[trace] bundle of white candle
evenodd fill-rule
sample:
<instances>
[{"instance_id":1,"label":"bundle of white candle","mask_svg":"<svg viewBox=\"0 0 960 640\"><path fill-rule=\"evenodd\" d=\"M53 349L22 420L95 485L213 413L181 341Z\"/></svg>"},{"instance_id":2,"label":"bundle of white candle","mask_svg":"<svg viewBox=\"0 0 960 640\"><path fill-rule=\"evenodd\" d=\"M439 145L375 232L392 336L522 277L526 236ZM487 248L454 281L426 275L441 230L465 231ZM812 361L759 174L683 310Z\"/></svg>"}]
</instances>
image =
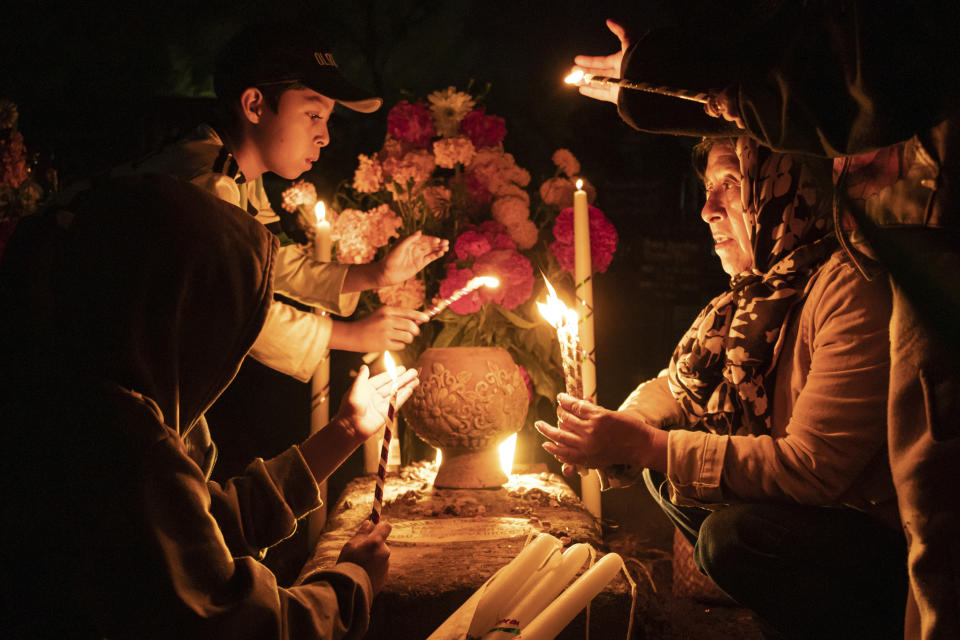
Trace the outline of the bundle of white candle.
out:
<instances>
[{"instance_id":1,"label":"bundle of white candle","mask_svg":"<svg viewBox=\"0 0 960 640\"><path fill-rule=\"evenodd\" d=\"M525 640L550 640L562 631L613 579L619 571L627 569L617 553L608 554L569 584L591 555L590 544L574 544L562 553L562 542L548 534L541 534L509 563L497 572L431 635L427 640L515 640L519 637ZM626 638L630 638L634 606L631 606ZM635 605L635 592L632 579L627 575Z\"/></svg>"}]
</instances>

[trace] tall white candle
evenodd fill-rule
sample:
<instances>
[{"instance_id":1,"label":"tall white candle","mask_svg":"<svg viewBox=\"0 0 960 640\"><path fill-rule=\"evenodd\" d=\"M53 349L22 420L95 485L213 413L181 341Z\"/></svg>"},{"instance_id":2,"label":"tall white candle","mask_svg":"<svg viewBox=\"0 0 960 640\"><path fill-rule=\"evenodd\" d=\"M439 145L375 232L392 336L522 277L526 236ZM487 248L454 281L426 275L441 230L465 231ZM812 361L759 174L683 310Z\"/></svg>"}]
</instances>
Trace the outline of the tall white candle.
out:
<instances>
[{"instance_id":1,"label":"tall white candle","mask_svg":"<svg viewBox=\"0 0 960 640\"><path fill-rule=\"evenodd\" d=\"M490 629L493 625L507 610L511 603L518 596L518 591L554 550L560 547L560 540L548 534L541 534L508 564L495 574L486 587L469 628L467 636L480 637Z\"/></svg>"},{"instance_id":2,"label":"tall white candle","mask_svg":"<svg viewBox=\"0 0 960 640\"><path fill-rule=\"evenodd\" d=\"M581 368L583 389L583 398L596 403L596 371L593 306L591 244L590 237L589 210L586 193L582 187L582 180L578 180L574 198L575 265L574 272L577 299L582 305L579 334L584 360ZM581 477L581 497L585 508L599 520L602 516L599 477L595 472L591 471Z\"/></svg>"},{"instance_id":3,"label":"tall white candle","mask_svg":"<svg viewBox=\"0 0 960 640\"><path fill-rule=\"evenodd\" d=\"M329 394L330 364L329 351L327 351L311 380L311 407L310 432L315 433L324 427L329 421ZM313 251L313 257L317 262L331 262L331 226L325 215L325 204L319 200L314 209L315 217ZM308 518L308 537L311 543L316 540L325 523L326 513L325 505ZM325 480L320 485L321 498L325 503L327 499L327 484Z\"/></svg>"},{"instance_id":4,"label":"tall white candle","mask_svg":"<svg viewBox=\"0 0 960 640\"><path fill-rule=\"evenodd\" d=\"M615 576L622 566L622 560L617 553L609 553L581 576L527 625L523 629L520 637L524 640L553 640L576 616Z\"/></svg>"},{"instance_id":5,"label":"tall white candle","mask_svg":"<svg viewBox=\"0 0 960 640\"><path fill-rule=\"evenodd\" d=\"M577 543L566 550L556 563L540 574L535 576L536 580L532 585L525 585L520 591L520 600L512 606L508 613L497 621L495 629L484 636L483 640L509 640L516 637L516 633L530 623L534 617L566 587L583 566L589 556L589 544Z\"/></svg>"}]
</instances>

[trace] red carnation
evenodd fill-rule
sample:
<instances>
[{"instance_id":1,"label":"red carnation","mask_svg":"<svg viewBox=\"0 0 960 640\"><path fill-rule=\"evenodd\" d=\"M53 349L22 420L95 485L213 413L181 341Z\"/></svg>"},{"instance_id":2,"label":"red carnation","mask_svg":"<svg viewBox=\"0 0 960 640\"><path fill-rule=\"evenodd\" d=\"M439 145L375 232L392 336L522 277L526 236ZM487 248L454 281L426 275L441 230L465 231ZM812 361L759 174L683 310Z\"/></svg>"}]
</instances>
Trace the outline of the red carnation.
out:
<instances>
[{"instance_id":1,"label":"red carnation","mask_svg":"<svg viewBox=\"0 0 960 640\"><path fill-rule=\"evenodd\" d=\"M463 260L479 256L491 250L491 245L487 238L482 234L473 230L468 230L455 239L454 250L458 260Z\"/></svg>"},{"instance_id":2,"label":"red carnation","mask_svg":"<svg viewBox=\"0 0 960 640\"><path fill-rule=\"evenodd\" d=\"M589 218L592 269L593 273L604 273L609 266L618 243L618 236L615 228L599 208L588 206ZM562 268L572 274L575 267L575 257L573 223L574 211L571 206L562 210L556 219L553 231L555 240L549 247Z\"/></svg>"},{"instance_id":3,"label":"red carnation","mask_svg":"<svg viewBox=\"0 0 960 640\"><path fill-rule=\"evenodd\" d=\"M436 134L432 115L428 107L421 103L410 104L407 100L403 100L396 104L390 111L387 117L387 130L389 137L408 142L419 148L426 148L431 140Z\"/></svg>"},{"instance_id":4,"label":"red carnation","mask_svg":"<svg viewBox=\"0 0 960 640\"><path fill-rule=\"evenodd\" d=\"M495 249L477 258L473 266L473 272L482 276L492 276L500 279L500 286L492 289L484 288L483 296L507 309L513 309L528 300L532 294L534 279L532 266L528 259L513 249Z\"/></svg>"},{"instance_id":5,"label":"red carnation","mask_svg":"<svg viewBox=\"0 0 960 640\"><path fill-rule=\"evenodd\" d=\"M440 282L439 294L444 300L463 287L474 277L474 273L469 269L458 269L454 263L448 263L447 268L447 276ZM476 290L449 305L449 309L458 314L463 315L471 314L479 310L483 304L480 295Z\"/></svg>"},{"instance_id":6,"label":"red carnation","mask_svg":"<svg viewBox=\"0 0 960 640\"><path fill-rule=\"evenodd\" d=\"M460 132L466 134L477 149L499 145L503 140L506 134L505 120L500 116L486 115L484 107L480 107L469 112L460 123Z\"/></svg>"}]
</instances>

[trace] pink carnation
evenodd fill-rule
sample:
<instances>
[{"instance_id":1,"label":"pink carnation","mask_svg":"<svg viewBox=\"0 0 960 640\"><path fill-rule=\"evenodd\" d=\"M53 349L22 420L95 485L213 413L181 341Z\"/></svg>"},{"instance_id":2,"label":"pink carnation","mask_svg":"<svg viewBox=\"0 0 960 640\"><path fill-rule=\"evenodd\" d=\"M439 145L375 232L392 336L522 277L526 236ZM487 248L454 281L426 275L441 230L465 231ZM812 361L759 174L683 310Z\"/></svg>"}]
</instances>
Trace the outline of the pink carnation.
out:
<instances>
[{"instance_id":1,"label":"pink carnation","mask_svg":"<svg viewBox=\"0 0 960 640\"><path fill-rule=\"evenodd\" d=\"M468 136L476 148L495 146L502 142L506 134L505 120L498 116L486 115L484 107L479 107L466 114L460 124L460 131Z\"/></svg>"},{"instance_id":2,"label":"pink carnation","mask_svg":"<svg viewBox=\"0 0 960 640\"><path fill-rule=\"evenodd\" d=\"M517 249L516 244L510 237L505 226L498 222L493 220L489 220L482 223L476 227L487 239L492 249Z\"/></svg>"},{"instance_id":3,"label":"pink carnation","mask_svg":"<svg viewBox=\"0 0 960 640\"><path fill-rule=\"evenodd\" d=\"M495 249L480 256L474 261L473 272L480 276L494 276L500 280L500 287L493 289L484 288L482 296L501 305L506 309L513 309L529 299L533 290L534 278L532 265L528 259L513 249Z\"/></svg>"},{"instance_id":4,"label":"pink carnation","mask_svg":"<svg viewBox=\"0 0 960 640\"><path fill-rule=\"evenodd\" d=\"M432 138L436 136L436 132L433 121L433 117L428 107L422 103L411 104L404 99L392 108L387 117L387 127L388 135L396 139L409 142L418 147L425 148Z\"/></svg>"},{"instance_id":5,"label":"pink carnation","mask_svg":"<svg viewBox=\"0 0 960 640\"><path fill-rule=\"evenodd\" d=\"M454 251L458 260L464 260L472 257L476 257L488 252L491 250L491 245L487 238L483 234L473 230L467 230L456 238L454 245Z\"/></svg>"},{"instance_id":6,"label":"pink carnation","mask_svg":"<svg viewBox=\"0 0 960 640\"><path fill-rule=\"evenodd\" d=\"M440 282L439 293L440 297L445 299L466 285L474 276L474 272L470 269L458 269L454 263L448 263L447 268L447 276ZM474 313L480 309L483 303L478 291L473 291L451 304L448 308L457 314L466 315Z\"/></svg>"},{"instance_id":7,"label":"pink carnation","mask_svg":"<svg viewBox=\"0 0 960 640\"><path fill-rule=\"evenodd\" d=\"M615 228L599 208L588 206L589 218L592 271L596 273L604 273L609 266L618 243L618 236ZM573 274L575 263L574 234L573 227L574 211L571 206L562 210L556 220L553 230L555 241L550 245L550 249L562 268Z\"/></svg>"}]
</instances>

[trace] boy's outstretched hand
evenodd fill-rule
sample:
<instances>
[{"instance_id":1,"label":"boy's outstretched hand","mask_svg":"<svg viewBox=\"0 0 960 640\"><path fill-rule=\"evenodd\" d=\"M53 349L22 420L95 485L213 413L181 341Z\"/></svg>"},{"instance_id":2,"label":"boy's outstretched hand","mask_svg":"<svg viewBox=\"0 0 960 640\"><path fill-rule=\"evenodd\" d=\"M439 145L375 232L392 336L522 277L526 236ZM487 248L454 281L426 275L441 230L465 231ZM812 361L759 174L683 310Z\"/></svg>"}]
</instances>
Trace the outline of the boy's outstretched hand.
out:
<instances>
[{"instance_id":1,"label":"boy's outstretched hand","mask_svg":"<svg viewBox=\"0 0 960 640\"><path fill-rule=\"evenodd\" d=\"M353 384L341 403L335 419L351 429L359 439L365 440L377 433L387 420L389 404L393 391L393 385L390 375L386 371L370 378L368 366L363 365L360 370ZM417 370L398 367L397 372L398 379L397 384L398 391L397 410L408 399L419 382Z\"/></svg>"},{"instance_id":2,"label":"boy's outstretched hand","mask_svg":"<svg viewBox=\"0 0 960 640\"><path fill-rule=\"evenodd\" d=\"M387 286L399 284L413 277L430 263L444 255L449 248L449 241L438 237L423 235L421 231L416 231L398 244L381 262L383 271L379 286Z\"/></svg>"}]
</instances>

